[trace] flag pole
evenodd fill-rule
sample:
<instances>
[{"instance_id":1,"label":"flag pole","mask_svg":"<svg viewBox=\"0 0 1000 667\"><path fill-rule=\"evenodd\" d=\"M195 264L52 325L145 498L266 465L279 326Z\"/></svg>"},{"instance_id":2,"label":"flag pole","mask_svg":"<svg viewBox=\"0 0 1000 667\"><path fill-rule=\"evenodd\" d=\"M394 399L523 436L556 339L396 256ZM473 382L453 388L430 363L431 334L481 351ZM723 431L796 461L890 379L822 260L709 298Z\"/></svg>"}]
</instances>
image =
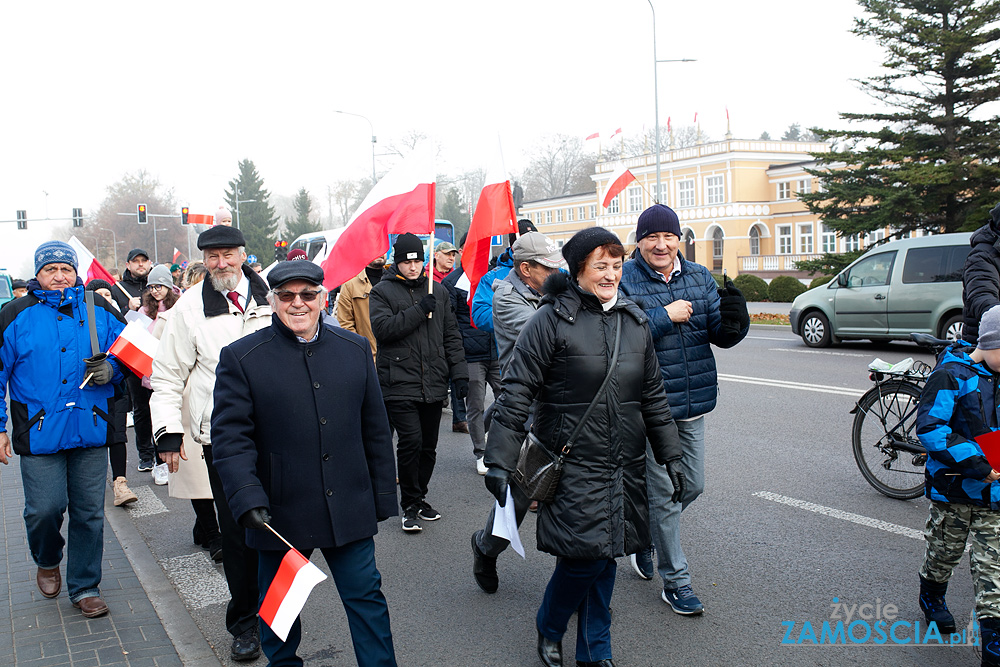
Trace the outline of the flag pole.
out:
<instances>
[{"instance_id":1,"label":"flag pole","mask_svg":"<svg viewBox=\"0 0 1000 667\"><path fill-rule=\"evenodd\" d=\"M267 523L265 523L266 528L275 536L285 544L291 549L297 551L293 545L292 545Z\"/></svg>"},{"instance_id":2,"label":"flag pole","mask_svg":"<svg viewBox=\"0 0 1000 667\"><path fill-rule=\"evenodd\" d=\"M433 295L433 288L434 280L433 275L435 258L434 260L434 239L435 225L432 224L428 241L428 255L430 259L427 272L428 295ZM426 316L428 320L432 319L433 311Z\"/></svg>"}]
</instances>

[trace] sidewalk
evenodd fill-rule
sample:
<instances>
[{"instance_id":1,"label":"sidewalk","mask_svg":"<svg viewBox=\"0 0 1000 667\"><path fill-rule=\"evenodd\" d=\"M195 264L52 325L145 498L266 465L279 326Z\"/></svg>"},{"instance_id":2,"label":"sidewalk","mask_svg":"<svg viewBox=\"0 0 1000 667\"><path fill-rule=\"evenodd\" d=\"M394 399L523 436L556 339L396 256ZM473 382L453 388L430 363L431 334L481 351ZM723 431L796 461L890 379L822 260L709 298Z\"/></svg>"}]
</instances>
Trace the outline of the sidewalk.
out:
<instances>
[{"instance_id":1,"label":"sidewalk","mask_svg":"<svg viewBox=\"0 0 1000 667\"><path fill-rule=\"evenodd\" d=\"M0 609L9 609L9 622L0 624L0 664L21 667L49 667L53 666L94 667L110 665L170 667L219 665L217 659L138 534L124 513L113 514L110 492L106 500L107 518L105 522L102 596L111 610L104 618L86 619L70 604L65 587L65 558L61 567L64 579L63 590L56 599L45 599L38 590L35 581L36 567L28 551L23 516L23 491L19 468L19 457L15 456L10 465L0 467L0 502L3 518L4 557L0 559ZM141 573L149 591L143 585L137 572ZM65 536L68 517L62 530Z\"/></svg>"}]
</instances>

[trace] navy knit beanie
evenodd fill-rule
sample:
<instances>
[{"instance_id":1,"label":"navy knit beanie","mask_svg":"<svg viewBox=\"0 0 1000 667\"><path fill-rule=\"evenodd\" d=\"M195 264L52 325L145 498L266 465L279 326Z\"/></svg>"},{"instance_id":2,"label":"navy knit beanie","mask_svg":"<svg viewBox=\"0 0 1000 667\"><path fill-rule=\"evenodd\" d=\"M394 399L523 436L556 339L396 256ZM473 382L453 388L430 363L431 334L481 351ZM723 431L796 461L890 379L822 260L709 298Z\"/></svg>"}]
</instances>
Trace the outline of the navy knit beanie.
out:
<instances>
[{"instance_id":1,"label":"navy knit beanie","mask_svg":"<svg viewBox=\"0 0 1000 667\"><path fill-rule=\"evenodd\" d=\"M643 212L638 219L636 233L636 242L650 234L661 232L671 233L680 238L681 232L678 216L671 208L662 204L654 204Z\"/></svg>"},{"instance_id":2,"label":"navy knit beanie","mask_svg":"<svg viewBox=\"0 0 1000 667\"><path fill-rule=\"evenodd\" d=\"M570 275L575 279L578 273L579 266L595 248L608 244L622 245L617 235L603 227L589 227L578 232L565 243L562 249L562 253L567 262Z\"/></svg>"},{"instance_id":3,"label":"navy knit beanie","mask_svg":"<svg viewBox=\"0 0 1000 667\"><path fill-rule=\"evenodd\" d=\"M52 240L44 243L39 246L34 253L35 267L35 275L37 275L45 265L53 263L63 263L71 265L76 271L78 268L78 262L76 253L68 243L56 240Z\"/></svg>"}]
</instances>

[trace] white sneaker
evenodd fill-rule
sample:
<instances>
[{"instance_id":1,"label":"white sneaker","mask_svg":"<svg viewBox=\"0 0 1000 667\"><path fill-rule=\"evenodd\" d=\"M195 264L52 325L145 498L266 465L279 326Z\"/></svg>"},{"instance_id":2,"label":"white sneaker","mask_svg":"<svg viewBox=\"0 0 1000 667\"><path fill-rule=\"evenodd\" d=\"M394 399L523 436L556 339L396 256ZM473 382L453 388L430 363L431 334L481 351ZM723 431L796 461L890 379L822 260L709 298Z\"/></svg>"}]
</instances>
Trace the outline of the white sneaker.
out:
<instances>
[{"instance_id":1,"label":"white sneaker","mask_svg":"<svg viewBox=\"0 0 1000 667\"><path fill-rule=\"evenodd\" d=\"M165 463L155 465L152 472L153 480L156 485L166 485L168 482L168 465Z\"/></svg>"},{"instance_id":2,"label":"white sneaker","mask_svg":"<svg viewBox=\"0 0 1000 667\"><path fill-rule=\"evenodd\" d=\"M476 464L477 473L481 476L485 476L488 471L488 467L485 465L483 456L477 459Z\"/></svg>"}]
</instances>

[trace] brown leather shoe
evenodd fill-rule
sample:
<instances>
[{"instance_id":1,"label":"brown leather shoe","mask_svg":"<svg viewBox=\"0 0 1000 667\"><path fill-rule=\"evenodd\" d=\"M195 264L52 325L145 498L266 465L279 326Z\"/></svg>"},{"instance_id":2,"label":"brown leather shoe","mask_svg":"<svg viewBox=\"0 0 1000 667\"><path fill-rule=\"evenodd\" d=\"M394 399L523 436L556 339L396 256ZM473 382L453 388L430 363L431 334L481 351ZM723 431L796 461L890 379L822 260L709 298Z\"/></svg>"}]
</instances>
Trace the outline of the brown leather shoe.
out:
<instances>
[{"instance_id":1,"label":"brown leather shoe","mask_svg":"<svg viewBox=\"0 0 1000 667\"><path fill-rule=\"evenodd\" d=\"M73 606L80 609L83 615L88 618L98 617L108 613L108 608L105 602L99 597L86 597L73 604Z\"/></svg>"},{"instance_id":2,"label":"brown leather shoe","mask_svg":"<svg viewBox=\"0 0 1000 667\"><path fill-rule=\"evenodd\" d=\"M453 432L469 434L468 425L466 421L460 421L458 422L454 422L452 426L452 430Z\"/></svg>"},{"instance_id":3,"label":"brown leather shoe","mask_svg":"<svg viewBox=\"0 0 1000 667\"><path fill-rule=\"evenodd\" d=\"M38 567L36 577L36 582L40 591L45 598L54 598L59 595L61 588L61 575L58 567L51 569L46 569Z\"/></svg>"}]
</instances>

